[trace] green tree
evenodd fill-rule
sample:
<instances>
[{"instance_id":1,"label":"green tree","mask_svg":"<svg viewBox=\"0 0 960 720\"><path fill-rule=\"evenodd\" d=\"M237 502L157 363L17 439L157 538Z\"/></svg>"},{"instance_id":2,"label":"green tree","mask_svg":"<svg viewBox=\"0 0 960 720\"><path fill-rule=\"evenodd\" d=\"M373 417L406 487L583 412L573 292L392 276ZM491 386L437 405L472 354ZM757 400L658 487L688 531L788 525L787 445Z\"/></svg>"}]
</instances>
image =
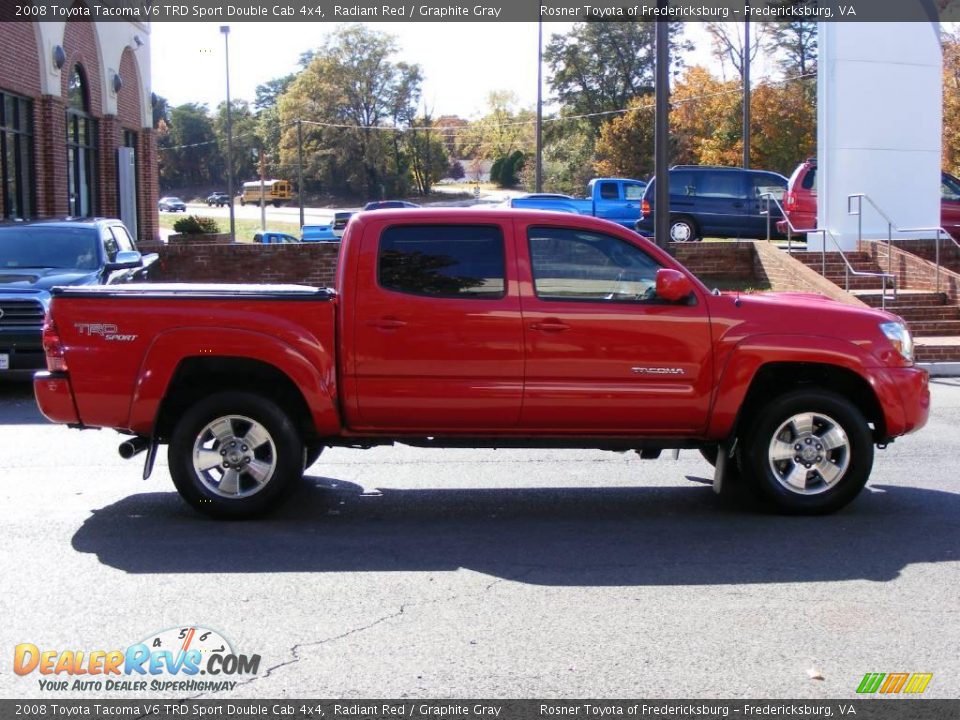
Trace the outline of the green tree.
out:
<instances>
[{"instance_id":1,"label":"green tree","mask_svg":"<svg viewBox=\"0 0 960 720\"><path fill-rule=\"evenodd\" d=\"M577 24L566 35L553 35L544 52L544 59L551 71L550 85L565 114L591 114L590 123L596 134L606 117L595 114L612 112L624 109L632 98L652 92L654 87L656 21L614 22L591 21ZM678 50L693 49L689 42L681 41L682 23L669 23L670 43L672 63L675 70L683 66Z\"/></svg>"},{"instance_id":2,"label":"green tree","mask_svg":"<svg viewBox=\"0 0 960 720\"><path fill-rule=\"evenodd\" d=\"M394 37L361 25L348 25L337 30L313 54L306 69L299 73L279 100L280 122L282 127L281 158L283 165L295 165L297 144L295 120L303 118L305 173L312 176L315 190L322 186L335 192L349 192L371 198L381 197L386 191L391 153L391 133L379 129L404 114L411 116L419 97L420 71L418 66L395 62L393 58L397 49Z\"/></svg>"},{"instance_id":3,"label":"green tree","mask_svg":"<svg viewBox=\"0 0 960 720\"><path fill-rule=\"evenodd\" d=\"M790 78L815 73L817 68L818 44L817 21L792 21L790 22L773 22L765 23L767 30L765 49L773 56L778 58L777 63L784 76ZM808 0L780 0L771 4L785 7L810 4Z\"/></svg>"},{"instance_id":4,"label":"green tree","mask_svg":"<svg viewBox=\"0 0 960 720\"><path fill-rule=\"evenodd\" d=\"M411 171L418 193L422 195L428 195L433 184L445 174L449 162L442 138L433 126L433 120L426 112L423 116L414 120L413 127L407 134L407 140L411 162Z\"/></svg>"},{"instance_id":5,"label":"green tree","mask_svg":"<svg viewBox=\"0 0 960 720\"><path fill-rule=\"evenodd\" d=\"M218 150L212 121L208 113L206 105L194 103L188 103L170 109L169 129L162 147L161 186L167 188L206 185L216 175L219 162Z\"/></svg>"},{"instance_id":6,"label":"green tree","mask_svg":"<svg viewBox=\"0 0 960 720\"><path fill-rule=\"evenodd\" d=\"M258 157L262 142L259 133L259 125L247 101L243 100L231 100L232 147L234 190L239 194L243 182L259 179ZM226 110L226 102L221 102L212 123L219 152L219 160L212 169L221 183L225 182L227 177L226 162L228 156Z\"/></svg>"}]
</instances>

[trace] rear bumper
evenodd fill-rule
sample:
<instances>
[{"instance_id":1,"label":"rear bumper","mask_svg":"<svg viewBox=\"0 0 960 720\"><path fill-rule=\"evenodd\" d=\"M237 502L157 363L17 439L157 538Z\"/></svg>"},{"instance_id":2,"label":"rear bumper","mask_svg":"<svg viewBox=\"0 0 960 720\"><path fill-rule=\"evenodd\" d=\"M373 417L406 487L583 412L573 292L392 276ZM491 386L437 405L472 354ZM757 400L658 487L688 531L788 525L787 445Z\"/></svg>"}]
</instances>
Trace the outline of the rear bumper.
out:
<instances>
[{"instance_id":1,"label":"rear bumper","mask_svg":"<svg viewBox=\"0 0 960 720\"><path fill-rule=\"evenodd\" d=\"M66 373L53 373L46 371L35 372L33 383L35 397L42 414L53 423L76 425L81 423L79 418L69 377Z\"/></svg>"},{"instance_id":2,"label":"rear bumper","mask_svg":"<svg viewBox=\"0 0 960 720\"><path fill-rule=\"evenodd\" d=\"M928 420L930 405L929 375L925 369L911 368L878 368L873 370L871 379L884 413L887 439L913 432L923 427Z\"/></svg>"}]
</instances>

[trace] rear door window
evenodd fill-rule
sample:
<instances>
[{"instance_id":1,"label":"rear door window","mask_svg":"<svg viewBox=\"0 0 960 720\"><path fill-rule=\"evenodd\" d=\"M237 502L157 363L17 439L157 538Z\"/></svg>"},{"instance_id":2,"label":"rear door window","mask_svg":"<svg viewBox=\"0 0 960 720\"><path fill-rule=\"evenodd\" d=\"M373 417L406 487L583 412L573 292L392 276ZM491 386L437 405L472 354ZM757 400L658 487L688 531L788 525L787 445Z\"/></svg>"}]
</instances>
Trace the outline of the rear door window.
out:
<instances>
[{"instance_id":1,"label":"rear door window","mask_svg":"<svg viewBox=\"0 0 960 720\"><path fill-rule=\"evenodd\" d=\"M408 294L441 298L503 298L505 291L505 263L504 242L500 228L481 226L436 225L414 226L403 225L387 228L380 237L378 257L378 283L385 289Z\"/></svg>"},{"instance_id":2,"label":"rear door window","mask_svg":"<svg viewBox=\"0 0 960 720\"><path fill-rule=\"evenodd\" d=\"M754 198L760 199L767 193L772 194L775 199L782 200L787 184L786 180L776 175L769 173L753 173L750 177L751 193Z\"/></svg>"},{"instance_id":3,"label":"rear door window","mask_svg":"<svg viewBox=\"0 0 960 720\"><path fill-rule=\"evenodd\" d=\"M619 200L619 193L618 184L611 182L604 182L600 184L600 198L606 200Z\"/></svg>"}]
</instances>

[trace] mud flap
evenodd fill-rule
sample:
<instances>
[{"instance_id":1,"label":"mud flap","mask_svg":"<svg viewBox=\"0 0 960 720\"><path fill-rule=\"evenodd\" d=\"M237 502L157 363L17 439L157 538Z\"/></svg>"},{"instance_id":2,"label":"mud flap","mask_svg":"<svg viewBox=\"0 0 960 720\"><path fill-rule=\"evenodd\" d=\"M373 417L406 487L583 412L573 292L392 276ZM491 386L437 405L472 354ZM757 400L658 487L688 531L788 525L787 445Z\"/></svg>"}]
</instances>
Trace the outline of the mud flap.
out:
<instances>
[{"instance_id":1,"label":"mud flap","mask_svg":"<svg viewBox=\"0 0 960 720\"><path fill-rule=\"evenodd\" d=\"M713 479L713 490L716 495L721 495L724 490L724 483L730 470L729 463L732 462L733 447L725 442L719 444Z\"/></svg>"},{"instance_id":2,"label":"mud flap","mask_svg":"<svg viewBox=\"0 0 960 720\"><path fill-rule=\"evenodd\" d=\"M158 449L159 443L156 438L152 437L146 454L142 477L144 481L148 479L152 473Z\"/></svg>"}]
</instances>

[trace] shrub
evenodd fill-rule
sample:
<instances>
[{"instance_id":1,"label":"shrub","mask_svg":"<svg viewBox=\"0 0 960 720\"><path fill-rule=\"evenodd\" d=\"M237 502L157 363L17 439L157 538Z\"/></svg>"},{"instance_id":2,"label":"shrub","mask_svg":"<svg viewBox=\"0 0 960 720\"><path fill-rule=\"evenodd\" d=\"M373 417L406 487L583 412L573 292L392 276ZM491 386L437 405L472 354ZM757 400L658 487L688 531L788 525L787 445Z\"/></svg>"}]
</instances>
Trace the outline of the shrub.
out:
<instances>
[{"instance_id":1,"label":"shrub","mask_svg":"<svg viewBox=\"0 0 960 720\"><path fill-rule=\"evenodd\" d=\"M213 218L190 215L179 219L174 223L173 228L175 232L186 235L205 234L216 234L221 232L219 225Z\"/></svg>"},{"instance_id":2,"label":"shrub","mask_svg":"<svg viewBox=\"0 0 960 720\"><path fill-rule=\"evenodd\" d=\"M447 176L455 180L463 179L466 175L464 167L460 161L453 161L449 166L447 172Z\"/></svg>"}]
</instances>

